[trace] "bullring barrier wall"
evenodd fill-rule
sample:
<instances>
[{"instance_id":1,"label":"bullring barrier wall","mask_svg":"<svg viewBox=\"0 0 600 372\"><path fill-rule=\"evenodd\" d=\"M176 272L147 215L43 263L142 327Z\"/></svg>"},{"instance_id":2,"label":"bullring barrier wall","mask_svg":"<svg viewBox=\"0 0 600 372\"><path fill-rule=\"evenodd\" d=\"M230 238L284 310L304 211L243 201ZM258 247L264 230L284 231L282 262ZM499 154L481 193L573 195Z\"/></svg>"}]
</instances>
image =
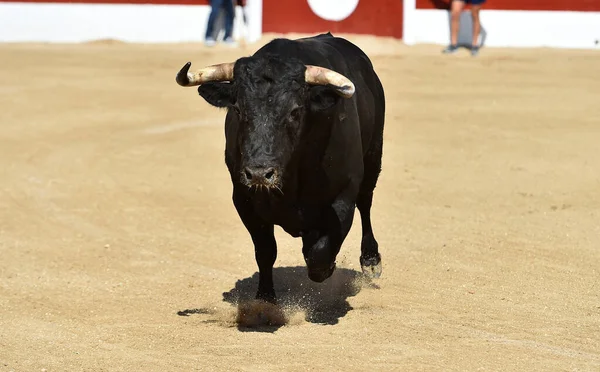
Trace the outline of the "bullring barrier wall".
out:
<instances>
[{"instance_id":1,"label":"bullring barrier wall","mask_svg":"<svg viewBox=\"0 0 600 372\"><path fill-rule=\"evenodd\" d=\"M114 39L130 42L197 42L203 40L209 11L208 0L24 0L19 2L0 0L0 42L78 42L102 39ZM306 33L311 34L323 32L377 35L401 39L409 45L420 43L447 44L449 40L449 0L247 0L246 11L248 23L243 23L241 6L236 8L234 36L252 42L258 41L264 33ZM600 0L487 0L481 13L482 27L481 44L493 47L531 47L600 48ZM471 17L467 8L461 18L460 42L467 43L471 42Z\"/></svg>"}]
</instances>

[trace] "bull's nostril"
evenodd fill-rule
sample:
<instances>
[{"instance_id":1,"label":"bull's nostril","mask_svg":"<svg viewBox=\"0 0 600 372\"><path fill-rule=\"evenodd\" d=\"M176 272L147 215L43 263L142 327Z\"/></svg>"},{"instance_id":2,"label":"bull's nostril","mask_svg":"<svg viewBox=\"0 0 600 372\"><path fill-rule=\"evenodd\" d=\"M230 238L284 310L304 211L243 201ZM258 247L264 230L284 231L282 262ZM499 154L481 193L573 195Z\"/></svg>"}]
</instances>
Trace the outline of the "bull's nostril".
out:
<instances>
[{"instance_id":1,"label":"bull's nostril","mask_svg":"<svg viewBox=\"0 0 600 372\"><path fill-rule=\"evenodd\" d=\"M276 173L275 169L271 167L267 168L261 167L245 167L243 174L246 180L250 184L257 183L261 184L266 182L271 183L275 181Z\"/></svg>"},{"instance_id":2,"label":"bull's nostril","mask_svg":"<svg viewBox=\"0 0 600 372\"><path fill-rule=\"evenodd\" d=\"M244 173L246 178L248 181L252 180L253 175L252 174L250 171L251 170L246 169Z\"/></svg>"}]
</instances>

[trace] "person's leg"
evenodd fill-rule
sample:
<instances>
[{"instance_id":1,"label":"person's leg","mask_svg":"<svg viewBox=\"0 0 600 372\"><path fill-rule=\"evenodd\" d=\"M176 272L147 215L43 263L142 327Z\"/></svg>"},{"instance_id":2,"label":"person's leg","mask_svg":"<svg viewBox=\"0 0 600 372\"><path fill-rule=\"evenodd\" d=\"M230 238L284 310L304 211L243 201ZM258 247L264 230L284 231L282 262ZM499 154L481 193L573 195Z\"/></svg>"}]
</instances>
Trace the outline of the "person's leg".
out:
<instances>
[{"instance_id":1,"label":"person's leg","mask_svg":"<svg viewBox=\"0 0 600 372\"><path fill-rule=\"evenodd\" d=\"M445 50L444 48L444 53L451 53L457 50L459 28L460 26L460 15L464 8L465 4L465 0L452 0L451 5L451 22L450 26L451 36L451 42L449 46Z\"/></svg>"},{"instance_id":2,"label":"person's leg","mask_svg":"<svg viewBox=\"0 0 600 372\"><path fill-rule=\"evenodd\" d=\"M205 37L206 43L209 45L214 45L215 41L213 35L215 22L219 12L221 9L223 0L211 0L211 11L208 20Z\"/></svg>"},{"instance_id":3,"label":"person's leg","mask_svg":"<svg viewBox=\"0 0 600 372\"><path fill-rule=\"evenodd\" d=\"M223 5L225 13L225 31L224 40L227 42L233 42L232 36L233 26L235 11L233 0L222 0L224 1Z\"/></svg>"},{"instance_id":4,"label":"person's leg","mask_svg":"<svg viewBox=\"0 0 600 372\"><path fill-rule=\"evenodd\" d=\"M471 6L471 11L473 27L472 48L472 54L474 55L478 53L479 47L479 37L481 29L480 16L480 11L483 4L485 0L473 0L473 4Z\"/></svg>"}]
</instances>

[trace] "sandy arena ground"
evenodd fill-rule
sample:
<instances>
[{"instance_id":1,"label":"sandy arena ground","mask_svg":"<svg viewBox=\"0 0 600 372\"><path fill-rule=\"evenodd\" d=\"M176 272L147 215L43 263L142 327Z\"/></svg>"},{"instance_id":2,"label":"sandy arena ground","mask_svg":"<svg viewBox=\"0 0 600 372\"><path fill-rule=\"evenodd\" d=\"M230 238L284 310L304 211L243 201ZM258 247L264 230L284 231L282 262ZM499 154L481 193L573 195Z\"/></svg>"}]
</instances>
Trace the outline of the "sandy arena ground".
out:
<instances>
[{"instance_id":1,"label":"sandy arena ground","mask_svg":"<svg viewBox=\"0 0 600 372\"><path fill-rule=\"evenodd\" d=\"M596 51L484 49L477 59L463 51L455 56L441 55L439 46L406 47L394 41L362 37L353 39L370 54L386 90L388 107L382 173L373 206L373 224L383 257L383 277L368 284L359 279L360 226L358 217L338 259L339 270L324 284L311 283L305 274L300 242L277 230L276 290L285 303L286 326L251 328L236 324L237 300L253 297L258 275L251 242L232 205L229 178L223 159L223 113L204 102L193 88L180 88L174 81L176 71L189 60L194 68L250 54L259 44L238 49L197 45L130 45L108 41L77 45L0 45L0 371L390 371L600 371L600 53Z\"/></svg>"}]
</instances>

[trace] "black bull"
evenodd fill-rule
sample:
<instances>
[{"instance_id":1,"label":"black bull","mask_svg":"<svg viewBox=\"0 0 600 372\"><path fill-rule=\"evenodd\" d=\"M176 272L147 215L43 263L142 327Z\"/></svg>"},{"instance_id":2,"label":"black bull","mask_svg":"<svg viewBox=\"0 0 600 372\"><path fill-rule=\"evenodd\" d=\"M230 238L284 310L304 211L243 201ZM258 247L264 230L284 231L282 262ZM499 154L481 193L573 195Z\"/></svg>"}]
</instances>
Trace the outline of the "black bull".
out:
<instances>
[{"instance_id":1,"label":"black bull","mask_svg":"<svg viewBox=\"0 0 600 372\"><path fill-rule=\"evenodd\" d=\"M226 145L225 158L233 186L233 203L253 242L259 271L257 298L276 302L272 273L277 254L274 225L278 225L293 237L302 237L304 257L310 280L321 282L330 277L335 269L335 260L353 222L355 207L360 211L362 226L362 236L360 261L363 272L370 277L379 277L381 273L381 258L371 224L370 213L374 191L381 169L385 104L384 90L370 60L362 50L350 42L329 33L297 40L274 39L251 56L189 73L190 62L179 71L176 81L183 86L198 86L198 92L209 104L227 109L225 124Z\"/></svg>"}]
</instances>

